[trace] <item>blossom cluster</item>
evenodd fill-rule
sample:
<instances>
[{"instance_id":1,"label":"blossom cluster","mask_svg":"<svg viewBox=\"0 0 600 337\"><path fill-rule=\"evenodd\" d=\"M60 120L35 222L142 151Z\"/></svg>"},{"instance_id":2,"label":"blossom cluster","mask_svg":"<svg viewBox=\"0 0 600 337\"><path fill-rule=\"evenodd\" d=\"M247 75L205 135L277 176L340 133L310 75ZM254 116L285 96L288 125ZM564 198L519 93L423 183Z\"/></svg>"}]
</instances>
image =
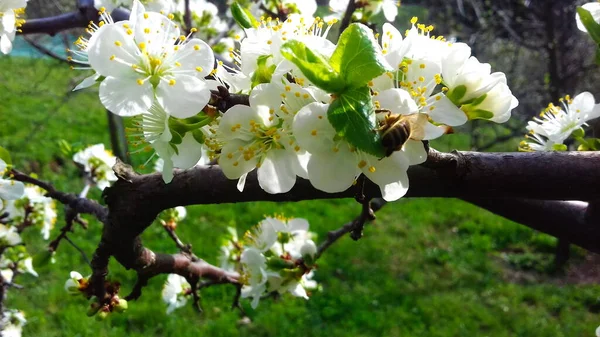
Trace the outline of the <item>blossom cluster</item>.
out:
<instances>
[{"instance_id":1,"label":"blossom cluster","mask_svg":"<svg viewBox=\"0 0 600 337\"><path fill-rule=\"evenodd\" d=\"M228 229L230 234L221 250L221 267L227 270L233 270L241 273L243 285L241 294L243 298L252 298L251 307L256 308L262 296L274 293L289 293L294 296L308 299L307 290L317 289L317 282L311 279L314 275L313 269L317 251L317 247L313 241L315 234L309 231L309 224L307 220L299 218L291 219L286 219L282 217L268 217L244 235L243 241L238 240L236 231L232 228Z\"/></svg>"},{"instance_id":2,"label":"blossom cluster","mask_svg":"<svg viewBox=\"0 0 600 337\"><path fill-rule=\"evenodd\" d=\"M32 225L42 227L42 234L45 236L54 221L52 217L52 206L46 207L47 203L42 195L32 186L26 186L21 182L4 178L9 168L10 158L4 149L0 147L0 186L0 248L3 252L0 257L0 280L6 284L12 284L14 276L27 273L35 277L39 276L33 267L33 260L21 244L22 240L18 224L23 228ZM21 336L22 328L27 322L23 312L13 309L4 309L0 323L3 336ZM0 34L3 28L0 24Z\"/></svg>"},{"instance_id":3,"label":"blossom cluster","mask_svg":"<svg viewBox=\"0 0 600 337\"><path fill-rule=\"evenodd\" d=\"M384 198L389 201L402 197L408 189L407 167L425 162L427 155L422 141L437 138L472 119L484 119L500 123L506 121L518 103L508 87L504 73L492 72L489 64L480 63L466 44L448 42L431 34L433 27L418 24L415 17L405 37L390 24L384 24L380 40L376 40L371 30L360 24L353 24L343 33L337 46L326 38L335 20L327 21L298 13L290 14L285 21L267 18L245 20L254 23L244 28L244 37L239 37L239 49L230 51L236 65L215 62L214 52L207 43L191 34L183 36L173 16L147 10L139 1L134 1L129 21L114 22L105 8L99 10L104 21L89 26L90 37L77 40L79 61L96 72L76 88L80 89L100 81L99 97L105 107L119 116L138 116L136 139L149 144L163 161L163 176L166 183L171 181L175 167L184 169L216 159L226 177L238 180L238 190L243 190L247 174L256 169L260 186L268 193L285 193L293 187L298 176L309 180L315 188L328 192L341 192L351 187L361 173L378 185ZM227 88L230 93L249 95L249 105L237 104L220 114L213 105L219 88ZM354 62L349 56L353 50L363 51ZM367 67L363 73L355 67Z\"/></svg>"},{"instance_id":4,"label":"blossom cluster","mask_svg":"<svg viewBox=\"0 0 600 337\"><path fill-rule=\"evenodd\" d=\"M73 155L73 161L81 166L89 182L96 186L101 190L109 186L111 182L118 180L112 169L116 162L116 157L109 151L104 148L104 144L97 144L88 147L78 152Z\"/></svg>"},{"instance_id":5,"label":"blossom cluster","mask_svg":"<svg viewBox=\"0 0 600 337\"><path fill-rule=\"evenodd\" d=\"M534 117L533 120L528 122L527 129L529 132L526 136L526 140L522 141L519 148L522 151L546 151L567 150L567 146L563 143L576 132L579 142L586 143L583 137L585 133L582 127L587 126L587 122L593 119L600 117L600 104L595 104L594 96L588 92L583 92L573 98L566 96L560 100L561 107L555 105L551 103L540 113L539 117ZM594 148L593 143L587 147Z\"/></svg>"},{"instance_id":6,"label":"blossom cluster","mask_svg":"<svg viewBox=\"0 0 600 337\"><path fill-rule=\"evenodd\" d=\"M26 223L30 226L40 228L41 233L45 241L49 239L51 229L53 228L57 217L55 201L51 198L45 196L43 190L37 186L27 184L24 188L24 195L16 200L10 200L6 201L3 210L7 215L6 219L11 223L16 224ZM16 232L15 226L11 226L7 229L6 233ZM6 238L11 237L7 234ZM16 240L15 236L12 240Z\"/></svg>"}]
</instances>

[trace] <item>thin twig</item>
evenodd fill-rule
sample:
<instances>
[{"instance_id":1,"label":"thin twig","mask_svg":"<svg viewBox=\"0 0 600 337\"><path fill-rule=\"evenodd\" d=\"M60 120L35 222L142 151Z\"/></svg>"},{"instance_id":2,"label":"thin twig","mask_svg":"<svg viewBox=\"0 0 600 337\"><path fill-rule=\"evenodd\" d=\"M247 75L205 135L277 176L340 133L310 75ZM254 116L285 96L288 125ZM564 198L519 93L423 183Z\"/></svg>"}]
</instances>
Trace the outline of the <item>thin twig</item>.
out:
<instances>
[{"instance_id":1,"label":"thin twig","mask_svg":"<svg viewBox=\"0 0 600 337\"><path fill-rule=\"evenodd\" d=\"M351 23L353 14L357 8L355 0L349 0L348 5L345 12L341 22L339 34L340 36L342 33L350 24Z\"/></svg>"},{"instance_id":2,"label":"thin twig","mask_svg":"<svg viewBox=\"0 0 600 337\"><path fill-rule=\"evenodd\" d=\"M175 228L174 228L165 222L166 221L161 220L161 222L162 226L168 234L171 239L173 240L180 251L190 256L193 262L194 261L198 261L200 259L192 252L192 248L190 244L185 244L180 240L178 236L175 232Z\"/></svg>"},{"instance_id":3,"label":"thin twig","mask_svg":"<svg viewBox=\"0 0 600 337\"><path fill-rule=\"evenodd\" d=\"M64 239L68 242L77 250L78 250L82 257L91 268L91 262L87 256L84 250L82 249L73 242L68 236L64 235Z\"/></svg>"},{"instance_id":4,"label":"thin twig","mask_svg":"<svg viewBox=\"0 0 600 337\"><path fill-rule=\"evenodd\" d=\"M330 246L347 233L360 230L362 233L362 229L367 222L374 219L374 212L385 205L385 201L377 199L374 202L374 209L371 208L371 202L367 201L362 204L361 214L353 220L347 223L338 229L328 232L326 240L318 247L315 260L319 258Z\"/></svg>"}]
</instances>

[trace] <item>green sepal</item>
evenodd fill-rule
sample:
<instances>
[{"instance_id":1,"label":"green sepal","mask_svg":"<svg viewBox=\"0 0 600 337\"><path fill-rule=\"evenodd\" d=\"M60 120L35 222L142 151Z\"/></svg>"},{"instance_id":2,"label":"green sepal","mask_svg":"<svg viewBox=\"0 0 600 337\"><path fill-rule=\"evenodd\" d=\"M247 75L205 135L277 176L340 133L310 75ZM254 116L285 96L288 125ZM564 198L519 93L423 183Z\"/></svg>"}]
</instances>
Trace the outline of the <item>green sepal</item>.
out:
<instances>
[{"instance_id":1,"label":"green sepal","mask_svg":"<svg viewBox=\"0 0 600 337\"><path fill-rule=\"evenodd\" d=\"M204 134L201 129L197 129L192 131L191 131L193 138L200 144L204 144L205 140L205 138Z\"/></svg>"},{"instance_id":2,"label":"green sepal","mask_svg":"<svg viewBox=\"0 0 600 337\"><path fill-rule=\"evenodd\" d=\"M336 48L330 59L330 64L337 73L341 74L347 87L361 87L365 85L370 81L388 71L394 70L388 63L385 58L378 43L374 37L371 29L364 25L359 23L353 23L341 34Z\"/></svg>"},{"instance_id":3,"label":"green sepal","mask_svg":"<svg viewBox=\"0 0 600 337\"><path fill-rule=\"evenodd\" d=\"M282 45L280 51L283 56L297 66L310 82L329 93L339 93L344 89L345 85L344 81L338 72L332 67L327 59L323 56L310 50L305 44L299 41L291 40Z\"/></svg>"},{"instance_id":4,"label":"green sepal","mask_svg":"<svg viewBox=\"0 0 600 337\"><path fill-rule=\"evenodd\" d=\"M368 86L358 88L353 88L346 91L330 104L328 111L328 120L334 128L339 136L343 137L350 144L360 150L380 158L386 155L378 132L376 132L377 124L373 105L370 94L370 90Z\"/></svg>"},{"instance_id":5,"label":"green sepal","mask_svg":"<svg viewBox=\"0 0 600 337\"><path fill-rule=\"evenodd\" d=\"M575 138L581 138L585 137L585 133L584 129L580 127L580 128L577 129L573 131L571 135Z\"/></svg>"},{"instance_id":6,"label":"green sepal","mask_svg":"<svg viewBox=\"0 0 600 337\"><path fill-rule=\"evenodd\" d=\"M577 7L577 13L578 13L582 23L584 25L590 36L597 44L600 44L600 24L597 23L590 12L581 7Z\"/></svg>"},{"instance_id":7,"label":"green sepal","mask_svg":"<svg viewBox=\"0 0 600 337\"><path fill-rule=\"evenodd\" d=\"M476 109L472 110L466 109L468 110L464 112L467 114L469 120L478 119L490 119L494 117L494 113L493 112L481 109Z\"/></svg>"},{"instance_id":8,"label":"green sepal","mask_svg":"<svg viewBox=\"0 0 600 337\"><path fill-rule=\"evenodd\" d=\"M231 4L231 12L234 19L239 26L246 29L251 28L259 27L259 23L249 10L241 5L236 1Z\"/></svg>"},{"instance_id":9,"label":"green sepal","mask_svg":"<svg viewBox=\"0 0 600 337\"><path fill-rule=\"evenodd\" d=\"M273 55L264 55L257 58L257 68L253 73L251 79L251 88L253 88L259 84L264 83L270 83L274 72L277 66L273 64L269 66L267 63L268 59Z\"/></svg>"},{"instance_id":10,"label":"green sepal","mask_svg":"<svg viewBox=\"0 0 600 337\"><path fill-rule=\"evenodd\" d=\"M552 150L555 151L567 151L568 149L566 145L564 144L555 144L552 146Z\"/></svg>"},{"instance_id":11,"label":"green sepal","mask_svg":"<svg viewBox=\"0 0 600 337\"><path fill-rule=\"evenodd\" d=\"M273 257L268 259L267 258L266 264L269 268L269 269L277 271L285 269L293 268L294 266L294 262L290 260L286 260L279 257Z\"/></svg>"},{"instance_id":12,"label":"green sepal","mask_svg":"<svg viewBox=\"0 0 600 337\"><path fill-rule=\"evenodd\" d=\"M455 105L459 106L461 105L460 100L461 99L465 96L467 89L468 88L464 85L460 85L448 92L447 96Z\"/></svg>"}]
</instances>

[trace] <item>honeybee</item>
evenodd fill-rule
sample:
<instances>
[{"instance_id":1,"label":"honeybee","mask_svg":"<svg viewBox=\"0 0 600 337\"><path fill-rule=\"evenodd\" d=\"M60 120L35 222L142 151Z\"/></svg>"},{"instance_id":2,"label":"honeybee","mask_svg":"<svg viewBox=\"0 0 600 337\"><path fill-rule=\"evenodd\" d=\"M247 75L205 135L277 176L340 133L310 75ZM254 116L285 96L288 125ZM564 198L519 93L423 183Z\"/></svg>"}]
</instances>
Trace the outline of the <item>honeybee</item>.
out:
<instances>
[{"instance_id":1,"label":"honeybee","mask_svg":"<svg viewBox=\"0 0 600 337\"><path fill-rule=\"evenodd\" d=\"M422 140L424 137L424 127L428 121L427 115L419 113L410 114L410 115L393 114L388 110L376 110L376 113L386 113L384 118L380 123L380 127L376 130L381 134L382 144L386 150L386 157L389 157L393 152L401 150L402 146L410 139L417 140Z\"/></svg>"}]
</instances>

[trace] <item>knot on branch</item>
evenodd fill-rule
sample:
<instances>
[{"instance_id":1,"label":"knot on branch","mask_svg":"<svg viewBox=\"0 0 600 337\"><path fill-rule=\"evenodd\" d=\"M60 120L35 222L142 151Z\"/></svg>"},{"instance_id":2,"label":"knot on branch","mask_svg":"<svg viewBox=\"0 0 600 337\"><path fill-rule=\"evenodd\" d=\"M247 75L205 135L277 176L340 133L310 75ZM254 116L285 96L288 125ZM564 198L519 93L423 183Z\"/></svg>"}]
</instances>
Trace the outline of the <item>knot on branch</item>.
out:
<instances>
[{"instance_id":1,"label":"knot on branch","mask_svg":"<svg viewBox=\"0 0 600 337\"><path fill-rule=\"evenodd\" d=\"M133 170L132 166L129 165L125 163L118 158L117 157L115 165L112 168L115 174L119 179L127 182L132 183L134 178L138 176L138 174Z\"/></svg>"}]
</instances>

